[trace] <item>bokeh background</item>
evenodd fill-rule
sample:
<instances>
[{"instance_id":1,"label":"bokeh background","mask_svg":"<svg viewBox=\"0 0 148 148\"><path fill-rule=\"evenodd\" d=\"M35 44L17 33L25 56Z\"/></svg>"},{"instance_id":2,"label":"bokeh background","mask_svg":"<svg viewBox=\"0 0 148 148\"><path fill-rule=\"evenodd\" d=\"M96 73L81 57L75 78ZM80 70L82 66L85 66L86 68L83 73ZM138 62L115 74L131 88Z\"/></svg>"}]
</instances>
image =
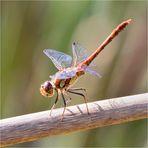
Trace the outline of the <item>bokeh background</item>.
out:
<instances>
[{"instance_id":1,"label":"bokeh background","mask_svg":"<svg viewBox=\"0 0 148 148\"><path fill-rule=\"evenodd\" d=\"M107 46L103 52L99 55L95 61L97 66L96 69L103 77L100 79L94 76L86 75L79 80L75 86L79 87L80 86L86 88L89 100L89 102L101 99L138 94L147 92L146 75L147 75L146 64L147 57L146 34L146 26L147 22L146 18L147 8L147 1L91 1L86 1L2 1L1 4L1 86L1 118L7 118L20 115L47 110L51 107L54 101L54 97L50 99L44 97L40 95L39 90L40 84L49 79L49 75L54 74L57 70L49 59L41 52L46 48L52 48L66 53L71 54L71 45L73 41L76 41L86 48L88 53L92 53L104 40L116 26L124 20L131 18L133 19L132 23ZM37 141L16 145L16 147L83 147L87 146L92 147L117 147L121 146L132 147L147 147L147 124L146 120L140 120L119 125L117 125L80 132L46 138ZM70 104L71 105L83 103L83 99L73 96L73 99ZM61 102L56 107L62 107Z\"/></svg>"}]
</instances>

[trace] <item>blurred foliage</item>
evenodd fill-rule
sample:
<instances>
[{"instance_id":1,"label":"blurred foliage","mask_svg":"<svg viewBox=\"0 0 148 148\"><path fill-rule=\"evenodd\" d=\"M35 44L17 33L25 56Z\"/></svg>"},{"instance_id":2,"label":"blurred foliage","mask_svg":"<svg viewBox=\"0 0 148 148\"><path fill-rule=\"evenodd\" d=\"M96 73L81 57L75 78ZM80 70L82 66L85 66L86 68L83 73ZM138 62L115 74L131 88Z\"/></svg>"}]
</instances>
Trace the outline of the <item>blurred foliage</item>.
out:
<instances>
[{"instance_id":1,"label":"blurred foliage","mask_svg":"<svg viewBox=\"0 0 148 148\"><path fill-rule=\"evenodd\" d=\"M146 61L147 57L146 40L146 17L147 1L73 1L2 1L1 4L1 87L1 118L6 118L14 116L47 110L53 105L54 97L48 100L48 99L41 96L39 92L39 88L41 83L48 79L48 76L54 74L56 70L52 63L42 52L44 48L51 48L71 54L71 44L74 40L78 42L87 49L89 53L92 53L99 44L107 37L114 27L115 27L124 20L131 18L134 20L116 39L111 42L95 61L97 66L97 71L99 71L103 77L100 79L86 75L77 82L76 86L82 86L86 88L90 102L99 98L105 99L106 98L131 95L147 92L146 83ZM109 127L99 128L87 131L47 138L40 140L18 145L16 146L37 147L79 147L87 146L92 147L116 147L114 146L141 147L146 146L147 134L147 126L146 119ZM73 99L71 103L72 104L82 103L84 101L80 98L79 100ZM91 80L91 84L88 85L88 81L85 80ZM60 102L57 107L61 106Z\"/></svg>"}]
</instances>

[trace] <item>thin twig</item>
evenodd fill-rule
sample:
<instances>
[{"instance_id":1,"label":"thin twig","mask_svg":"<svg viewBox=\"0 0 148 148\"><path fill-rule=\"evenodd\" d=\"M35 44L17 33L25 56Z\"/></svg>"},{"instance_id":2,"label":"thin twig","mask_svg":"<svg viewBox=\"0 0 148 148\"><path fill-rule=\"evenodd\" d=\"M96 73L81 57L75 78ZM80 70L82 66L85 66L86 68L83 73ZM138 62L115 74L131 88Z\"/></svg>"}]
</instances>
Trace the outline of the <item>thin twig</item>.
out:
<instances>
[{"instance_id":1,"label":"thin twig","mask_svg":"<svg viewBox=\"0 0 148 148\"><path fill-rule=\"evenodd\" d=\"M67 108L64 114L64 118L62 121L61 118L63 108L53 110L52 115L52 119L49 115L50 111L46 111L25 115L15 117L1 120L0 127L1 138L0 145L3 146L13 145L19 143L31 141L39 139L44 137L62 134L84 130L112 125L116 124L120 124L125 122L143 119L148 117L148 93L144 93L146 94L142 94L130 96L116 98L93 102L88 104L90 114L87 113L86 105L84 104L68 107Z\"/></svg>"}]
</instances>

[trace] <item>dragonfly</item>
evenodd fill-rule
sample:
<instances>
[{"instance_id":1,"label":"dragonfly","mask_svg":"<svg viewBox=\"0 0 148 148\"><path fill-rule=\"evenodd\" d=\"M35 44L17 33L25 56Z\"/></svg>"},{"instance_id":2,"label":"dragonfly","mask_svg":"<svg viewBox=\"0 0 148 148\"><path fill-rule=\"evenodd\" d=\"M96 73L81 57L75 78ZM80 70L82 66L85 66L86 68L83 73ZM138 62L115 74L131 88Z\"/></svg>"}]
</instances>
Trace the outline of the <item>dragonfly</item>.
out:
<instances>
[{"instance_id":1,"label":"dragonfly","mask_svg":"<svg viewBox=\"0 0 148 148\"><path fill-rule=\"evenodd\" d=\"M115 38L118 34L120 32L131 22L131 19L127 19L129 20L124 21L116 27L101 45L89 56L85 53L85 51L80 45L75 42L72 45L72 49L73 57L67 54L51 49L44 49L43 51L46 56L50 59L58 70L59 71L54 74L55 75L49 76L51 80L48 80L41 84L40 91L41 94L46 97L51 97L54 95L55 91L57 95L54 103L51 109L50 114L51 116L51 113L60 98L62 97L64 105L64 107L62 115L62 119L63 119L65 111L67 104L66 97L68 97L70 101L72 99L71 98L68 93L72 94L79 95L83 97L85 102L88 114L89 114L89 108L88 110L87 100L84 94L85 93L79 92L82 91L87 91L83 88L72 88L73 85L78 79L79 78L86 73L92 74L100 77L99 73L92 69L92 65L91 67L93 61L97 56L104 48L105 46L111 42L113 38Z\"/></svg>"}]
</instances>

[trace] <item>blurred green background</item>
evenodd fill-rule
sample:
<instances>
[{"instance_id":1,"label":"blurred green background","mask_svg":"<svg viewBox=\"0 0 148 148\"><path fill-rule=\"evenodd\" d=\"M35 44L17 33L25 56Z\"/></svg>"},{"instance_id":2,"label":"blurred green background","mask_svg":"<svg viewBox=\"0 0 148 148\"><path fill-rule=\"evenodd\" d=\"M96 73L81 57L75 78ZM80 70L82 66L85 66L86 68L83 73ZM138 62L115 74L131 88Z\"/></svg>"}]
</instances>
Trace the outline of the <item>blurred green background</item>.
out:
<instances>
[{"instance_id":1,"label":"blurred green background","mask_svg":"<svg viewBox=\"0 0 148 148\"><path fill-rule=\"evenodd\" d=\"M96 70L103 76L101 79L87 75L83 76L74 86L86 88L89 100L89 102L101 99L138 94L147 92L146 83L146 62L147 58L146 39L146 17L147 1L2 1L1 4L1 59L1 118L6 118L50 109L54 101L54 97L50 99L41 96L39 90L40 84L49 79L49 75L54 74L57 70L49 59L41 52L46 48L52 48L66 53L71 54L71 45L73 41L76 41L86 48L89 53L92 53L104 40L118 24L127 19L132 18L132 22L117 38L112 41L98 57L95 61L97 66ZM147 147L147 124L146 120L141 120L123 124L80 132L70 134L51 137L32 142L16 145L19 147L74 147L83 147L87 146L92 147L117 147L121 146L132 147ZM70 104L71 105L82 103L84 99L73 96L73 99ZM62 107L61 102L56 107Z\"/></svg>"}]
</instances>

